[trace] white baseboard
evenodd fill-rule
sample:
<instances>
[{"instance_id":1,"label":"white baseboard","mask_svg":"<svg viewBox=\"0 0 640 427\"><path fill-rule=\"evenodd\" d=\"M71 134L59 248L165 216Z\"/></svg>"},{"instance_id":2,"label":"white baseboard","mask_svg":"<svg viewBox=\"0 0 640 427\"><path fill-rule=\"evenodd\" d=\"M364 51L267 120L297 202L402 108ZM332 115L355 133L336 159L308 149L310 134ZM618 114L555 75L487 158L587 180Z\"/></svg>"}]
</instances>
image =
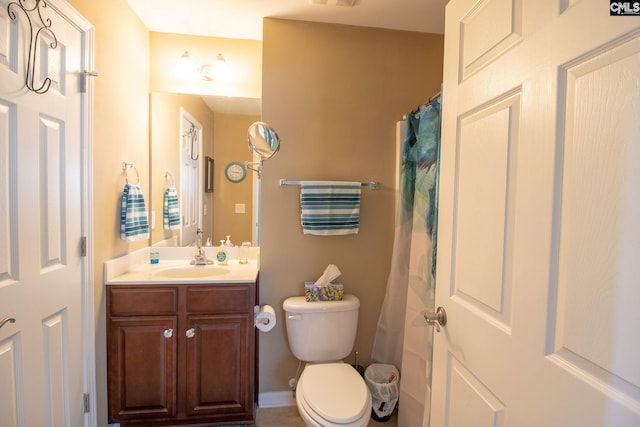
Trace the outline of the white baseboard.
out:
<instances>
[{"instance_id":1,"label":"white baseboard","mask_svg":"<svg viewBox=\"0 0 640 427\"><path fill-rule=\"evenodd\" d=\"M272 408L277 407L296 406L295 398L293 395L292 391L288 391L274 392L265 392L259 393L258 398L258 406L261 408Z\"/></svg>"}]
</instances>

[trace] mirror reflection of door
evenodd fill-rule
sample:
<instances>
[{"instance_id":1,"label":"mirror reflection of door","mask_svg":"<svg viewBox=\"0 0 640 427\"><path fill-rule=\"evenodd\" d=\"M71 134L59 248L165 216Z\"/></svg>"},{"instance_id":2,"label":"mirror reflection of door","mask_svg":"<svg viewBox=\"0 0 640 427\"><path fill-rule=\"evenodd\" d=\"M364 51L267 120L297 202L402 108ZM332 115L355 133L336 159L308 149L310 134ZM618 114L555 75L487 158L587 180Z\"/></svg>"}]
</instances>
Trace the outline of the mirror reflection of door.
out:
<instances>
[{"instance_id":1,"label":"mirror reflection of door","mask_svg":"<svg viewBox=\"0 0 640 427\"><path fill-rule=\"evenodd\" d=\"M201 228L202 218L202 184L201 180L202 174L200 173L202 161L202 125L189 114L185 109L181 108L180 148L181 164L181 185L181 199L180 204L182 219L182 226L180 232L180 246L195 245L197 228Z\"/></svg>"}]
</instances>

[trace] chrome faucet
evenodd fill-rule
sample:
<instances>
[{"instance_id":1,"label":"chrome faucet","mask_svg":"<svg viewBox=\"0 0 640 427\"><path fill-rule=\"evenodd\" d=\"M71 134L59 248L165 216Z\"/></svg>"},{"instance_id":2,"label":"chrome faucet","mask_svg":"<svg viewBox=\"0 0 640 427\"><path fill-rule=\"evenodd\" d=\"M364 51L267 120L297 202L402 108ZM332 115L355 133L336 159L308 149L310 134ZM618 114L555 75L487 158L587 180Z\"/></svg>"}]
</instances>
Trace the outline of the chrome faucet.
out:
<instances>
[{"instance_id":1,"label":"chrome faucet","mask_svg":"<svg viewBox=\"0 0 640 427\"><path fill-rule=\"evenodd\" d=\"M192 265L206 265L213 264L213 261L206 258L206 254L202 246L202 230L198 227L196 234L197 234L196 243L196 247L193 258L191 262Z\"/></svg>"}]
</instances>

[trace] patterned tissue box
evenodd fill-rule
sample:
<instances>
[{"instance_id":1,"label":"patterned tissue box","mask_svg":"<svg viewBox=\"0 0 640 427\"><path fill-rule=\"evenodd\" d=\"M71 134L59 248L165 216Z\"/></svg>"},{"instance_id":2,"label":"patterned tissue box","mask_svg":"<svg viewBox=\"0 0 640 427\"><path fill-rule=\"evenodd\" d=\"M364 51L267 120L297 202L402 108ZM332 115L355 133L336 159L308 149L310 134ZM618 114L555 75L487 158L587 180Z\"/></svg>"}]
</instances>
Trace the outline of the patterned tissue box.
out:
<instances>
[{"instance_id":1,"label":"patterned tissue box","mask_svg":"<svg viewBox=\"0 0 640 427\"><path fill-rule=\"evenodd\" d=\"M321 301L335 301L343 299L344 292L342 283L332 282L327 286L315 286L313 282L305 282L305 293L306 301L310 302Z\"/></svg>"}]
</instances>

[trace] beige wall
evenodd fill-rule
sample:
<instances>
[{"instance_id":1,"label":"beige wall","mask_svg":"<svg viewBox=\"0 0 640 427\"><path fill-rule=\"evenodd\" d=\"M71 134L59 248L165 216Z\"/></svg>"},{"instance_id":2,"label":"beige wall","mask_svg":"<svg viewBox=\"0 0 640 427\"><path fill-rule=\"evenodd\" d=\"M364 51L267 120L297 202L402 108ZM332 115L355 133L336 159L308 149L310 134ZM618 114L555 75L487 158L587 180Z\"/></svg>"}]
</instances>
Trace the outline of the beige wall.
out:
<instances>
[{"instance_id":1,"label":"beige wall","mask_svg":"<svg viewBox=\"0 0 640 427\"><path fill-rule=\"evenodd\" d=\"M150 173L151 188L150 209L155 211L155 227L152 231L152 245L180 234L178 230L163 230L163 210L164 192L166 188L165 175L167 171L171 172L175 179L175 184L179 196L181 190L180 173L181 169L180 160L180 115L181 107L202 125L203 158L202 165L202 172L204 177L204 160L206 156L213 157L213 126L214 114L200 96L184 94L160 92L152 92L150 96L151 142L150 154L151 158ZM213 194L203 192L203 204L208 206L207 215L203 217L203 240L212 235L212 221L213 213L210 209L212 205Z\"/></svg>"},{"instance_id":2,"label":"beige wall","mask_svg":"<svg viewBox=\"0 0 640 427\"><path fill-rule=\"evenodd\" d=\"M106 426L107 410L106 379L106 353L104 289L102 275L104 261L146 246L148 241L128 243L119 238L118 206L123 184L122 161L133 162L139 171L143 193L147 198L149 194L149 115L148 111L149 77L149 33L129 7L125 0L94 1L90 0L68 0L95 28L95 69L100 75L94 79L93 152L93 229L95 313L96 317L96 368L98 425Z\"/></svg>"},{"instance_id":3,"label":"beige wall","mask_svg":"<svg viewBox=\"0 0 640 427\"><path fill-rule=\"evenodd\" d=\"M443 36L428 34L269 19L264 22L263 53L263 119L276 129L281 139L280 154L266 162L263 169L262 192L260 300L277 308L279 325L267 334L260 334L260 392L288 390L287 381L296 374L297 363L290 353L286 340L282 302L287 296L303 294L303 281L318 278L329 263L337 264L342 273L340 278L348 292L359 296L361 303L358 334L355 347L363 364L368 364L390 265L394 228L394 208L395 124L406 113L440 90L442 76ZM278 187L279 178L294 180L333 180L380 181L380 190L362 189L360 233L356 235L326 237L303 235L300 224L299 187Z\"/></svg>"},{"instance_id":4,"label":"beige wall","mask_svg":"<svg viewBox=\"0 0 640 427\"><path fill-rule=\"evenodd\" d=\"M250 125L254 122L260 120L260 116L215 113L214 139L215 143L214 150L215 165L213 203L214 208L213 225L214 234L213 239L213 244L218 245L220 240L224 239L226 235L231 235L231 240L235 245L239 245L244 241L252 241L253 222L252 218L253 202L253 172L248 171L245 179L238 183L232 183L225 178L225 168L231 162L239 162L243 164L251 158L247 141L247 132ZM235 213L235 204L245 204L245 213Z\"/></svg>"},{"instance_id":5,"label":"beige wall","mask_svg":"<svg viewBox=\"0 0 640 427\"><path fill-rule=\"evenodd\" d=\"M274 305L279 313L279 325L271 332L260 336L260 392L288 390L287 380L295 374L297 364L288 351L280 307L285 296L302 294L303 281L318 277L329 262L337 264L343 273L341 277L349 292L356 294L362 301L359 334L356 345L363 363L368 362L377 319L386 284L393 236L393 171L395 122L405 113L440 89L443 36L267 19L264 30L262 95L263 101L263 118L274 126L283 141L280 153L265 163L262 184L262 229L261 302ZM127 243L119 239L117 211L123 180L121 165L123 161L134 162L140 173L143 193L150 195L149 133L150 51L150 34L123 0L98 2L89 0L68 0L95 28L95 70L101 75L95 79L93 158L94 271L96 334L98 425L107 425L105 313L102 271L103 262L145 246L147 242ZM364 189L362 201L361 231L359 235L331 237L303 236L299 223L299 190L295 187L278 187L278 178L296 179L378 180L383 187L376 191ZM153 86L153 90L168 91L165 87ZM217 174L222 166L216 163Z\"/></svg>"}]
</instances>

